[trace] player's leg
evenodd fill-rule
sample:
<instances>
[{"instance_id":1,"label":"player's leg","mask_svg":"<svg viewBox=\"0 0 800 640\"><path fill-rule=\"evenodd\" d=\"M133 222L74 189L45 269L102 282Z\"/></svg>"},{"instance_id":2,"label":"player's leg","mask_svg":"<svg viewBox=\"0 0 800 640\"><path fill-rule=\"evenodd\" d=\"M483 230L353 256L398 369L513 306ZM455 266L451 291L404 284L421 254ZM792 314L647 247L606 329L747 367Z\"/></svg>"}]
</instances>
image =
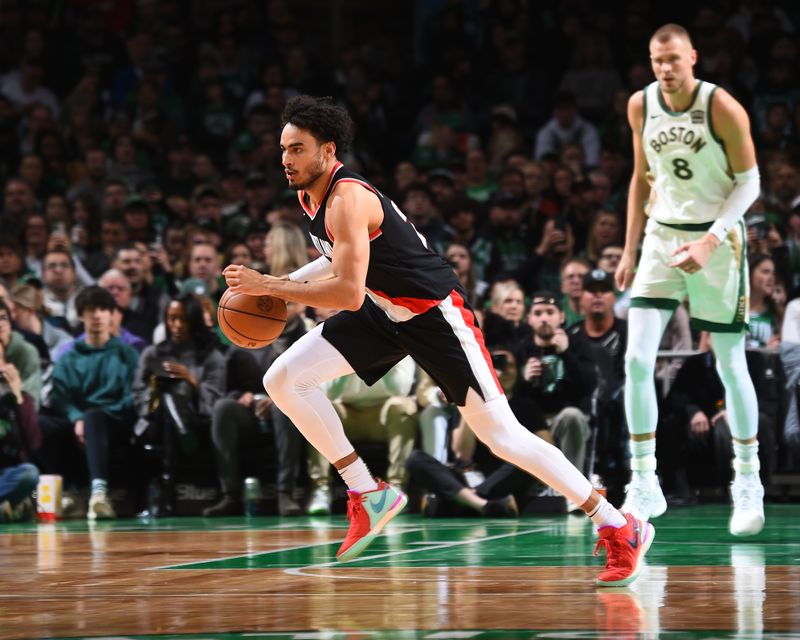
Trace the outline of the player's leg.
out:
<instances>
[{"instance_id":1,"label":"player's leg","mask_svg":"<svg viewBox=\"0 0 800 640\"><path fill-rule=\"evenodd\" d=\"M322 324L298 340L274 362L264 376L264 388L275 403L314 447L328 459L338 471L349 490L348 516L350 520L350 527L344 541L337 554L338 560L349 560L361 553L390 520L404 508L407 499L401 491L383 482L377 482L346 436L341 420L331 402L320 387L322 383L354 372L353 366L322 334Z\"/></svg>"},{"instance_id":2,"label":"player's leg","mask_svg":"<svg viewBox=\"0 0 800 640\"><path fill-rule=\"evenodd\" d=\"M734 477L731 487L733 511L730 523L730 532L735 535L754 535L760 532L764 524L763 499L764 491L759 476L760 464L758 454L758 407L756 393L748 371L745 350L745 334L741 332L732 333L712 332L711 339L716 358L716 368L725 389L726 411L733 441L734 455L733 463Z\"/></svg>"},{"instance_id":3,"label":"player's leg","mask_svg":"<svg viewBox=\"0 0 800 640\"><path fill-rule=\"evenodd\" d=\"M423 321L428 324L406 338L410 353L457 405L467 424L479 439L486 444L495 455L535 476L581 507L599 528L601 543L608 551L608 568L598 579L599 585L620 586L633 581L638 574L640 561L652 541L655 532L652 526L630 515L624 515L593 489L587 478L571 464L560 450L527 430L516 418L500 386L473 313L461 297L454 293ZM423 343L434 336L436 340L436 349Z\"/></svg>"},{"instance_id":4,"label":"player's leg","mask_svg":"<svg viewBox=\"0 0 800 640\"><path fill-rule=\"evenodd\" d=\"M624 396L628 428L630 433L631 471L631 481L626 487L626 499L621 509L645 520L663 514L667 505L656 474L656 430L658 418L658 408L654 377L657 354L662 335L674 309L631 306L628 317L628 341L625 360L626 374Z\"/></svg>"},{"instance_id":5,"label":"player's leg","mask_svg":"<svg viewBox=\"0 0 800 640\"><path fill-rule=\"evenodd\" d=\"M672 314L686 295L687 287L684 273L671 266L673 251L684 242L696 239L696 232L684 232L661 225L651 219L648 223L642 249L642 253L631 290L631 306L628 317L628 339L625 362L626 376L624 398L628 428L631 435L630 443L632 476L631 482L626 488L626 499L622 508L644 519L660 516L667 506L656 475L655 438L658 415L654 375L657 353L661 338Z\"/></svg>"},{"instance_id":6,"label":"player's leg","mask_svg":"<svg viewBox=\"0 0 800 640\"><path fill-rule=\"evenodd\" d=\"M744 330L746 326L749 290L749 281L747 277L746 242L744 223L740 221L711 255L703 269L689 280L690 307L695 325L710 332L718 373L726 391L726 406L735 454L734 461L735 476L731 488L733 507L730 529L734 535L754 535L763 528L763 488L760 481L757 436L758 426L758 410L756 394L747 367Z\"/></svg>"},{"instance_id":7,"label":"player's leg","mask_svg":"<svg viewBox=\"0 0 800 640\"><path fill-rule=\"evenodd\" d=\"M312 445L334 465L354 454L354 449L344 432L342 423L331 402L320 387L321 383L352 373L353 369L344 356L322 337L320 325L298 340L277 359L264 375L263 382L268 395ZM367 480L358 475L351 479L354 489L365 491L375 488L373 479L367 473Z\"/></svg>"},{"instance_id":8,"label":"player's leg","mask_svg":"<svg viewBox=\"0 0 800 640\"><path fill-rule=\"evenodd\" d=\"M522 426L511 411L505 394L485 402L474 389L469 389L465 406L458 408L477 437L497 456L537 477L580 507L598 527L599 538L598 547L604 546L608 555L606 569L598 578L597 583L602 586L622 586L634 581L639 572L641 560L652 542L655 533L652 525L629 514L623 514L593 489L584 475L572 465L558 448L535 435Z\"/></svg>"}]
</instances>

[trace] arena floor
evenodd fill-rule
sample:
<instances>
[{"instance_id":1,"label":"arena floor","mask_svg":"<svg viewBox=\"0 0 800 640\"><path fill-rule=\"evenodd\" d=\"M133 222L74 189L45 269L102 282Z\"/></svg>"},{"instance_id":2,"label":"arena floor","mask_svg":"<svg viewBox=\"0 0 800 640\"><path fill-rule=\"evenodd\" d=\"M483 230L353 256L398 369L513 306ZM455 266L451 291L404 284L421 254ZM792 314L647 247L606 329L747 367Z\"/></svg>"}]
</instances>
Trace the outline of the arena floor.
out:
<instances>
[{"instance_id":1,"label":"arena floor","mask_svg":"<svg viewBox=\"0 0 800 640\"><path fill-rule=\"evenodd\" d=\"M629 588L598 590L592 581L602 562L591 555L595 540L588 519L576 516L535 517L512 521L399 517L361 559L342 566L333 559L346 525L345 517L287 519L267 518L211 520L180 518L150 522L123 520L106 523L65 522L54 525L16 525L0 527L0 638L72 638L76 637L357 639L368 638L484 639L537 638L800 638L800 504L767 505L767 528L754 539L738 540L727 534L728 507L721 505L675 508L656 521L657 535L640 579Z\"/></svg>"}]
</instances>

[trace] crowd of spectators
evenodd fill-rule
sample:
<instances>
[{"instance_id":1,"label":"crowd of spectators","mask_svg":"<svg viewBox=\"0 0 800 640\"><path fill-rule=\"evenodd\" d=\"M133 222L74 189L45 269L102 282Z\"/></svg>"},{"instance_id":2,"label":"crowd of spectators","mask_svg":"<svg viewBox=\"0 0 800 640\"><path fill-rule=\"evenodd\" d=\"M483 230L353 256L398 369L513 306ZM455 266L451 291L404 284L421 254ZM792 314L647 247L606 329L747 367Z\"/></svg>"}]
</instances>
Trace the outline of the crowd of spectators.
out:
<instances>
[{"instance_id":1,"label":"crowd of spectators","mask_svg":"<svg viewBox=\"0 0 800 640\"><path fill-rule=\"evenodd\" d=\"M244 264L282 276L317 256L304 235L302 212L281 171L278 137L281 110L288 99L299 94L330 95L352 113L357 135L343 161L390 195L429 243L451 263L482 319L487 341L519 419L536 433L548 433L585 471L625 476L624 415L619 408L627 301L610 279L621 256L632 149L626 99L652 80L647 57L649 35L666 20L685 23L699 53L696 75L726 88L749 110L762 176L762 194L746 217L751 285L749 347L768 360L757 373L782 398L777 379L796 382L800 369L800 93L797 9L787 3L744 1L662 9L630 2L602 6L579 0L541 7L526 0L415 3L407 22L389 34L380 11L364 10L339 38L311 39L302 2L144 0L109 3L4 1L0 16L0 174L0 371L3 375L0 426L0 519L18 517L35 471L63 474L71 488L90 487L89 518L115 514L107 492L109 454L119 443L158 452L160 462L151 474L170 482L179 456L192 455L205 431L215 452L222 499L209 514L240 512L242 485L236 451L270 424L281 462L277 480L281 513L297 514L303 446L294 428L263 393L259 375L285 347L335 310L293 308L285 338L261 353L233 348L215 326L215 307L226 286L220 272L228 262ZM402 457L419 469L420 455L407 453L416 435L426 456L424 476L442 478L431 462L470 468L476 453L436 388L417 367L408 384L384 383L384 395L406 398L390 417L383 410L386 397L340 382L330 394L343 418L374 414L387 434L392 480L407 482ZM682 377L681 360L669 360L657 372L670 429L662 479L678 499L693 499L692 475L682 467L725 415L719 398L684 398L695 386ZM785 426L781 398L764 411L765 472L800 462L800 428L792 389ZM449 485L444 493L479 511L509 515L518 508L507 496L528 488L502 482ZM708 341L692 329L682 307L664 337L665 350L703 349ZM317 513L331 507L324 464L312 459ZM458 452L446 452L455 432Z\"/></svg>"}]
</instances>

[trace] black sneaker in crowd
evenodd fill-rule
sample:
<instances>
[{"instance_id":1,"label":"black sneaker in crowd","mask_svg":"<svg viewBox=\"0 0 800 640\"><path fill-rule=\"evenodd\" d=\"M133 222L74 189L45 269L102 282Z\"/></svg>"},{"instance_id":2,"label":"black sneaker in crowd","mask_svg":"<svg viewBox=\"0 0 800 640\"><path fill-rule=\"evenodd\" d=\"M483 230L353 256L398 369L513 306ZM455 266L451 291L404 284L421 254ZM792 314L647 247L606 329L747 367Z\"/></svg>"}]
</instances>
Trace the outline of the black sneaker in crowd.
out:
<instances>
[{"instance_id":1,"label":"black sneaker in crowd","mask_svg":"<svg viewBox=\"0 0 800 640\"><path fill-rule=\"evenodd\" d=\"M483 507L483 515L488 517L509 518L515 518L519 516L519 511L514 495L510 494L504 497L492 499L488 500L487 504Z\"/></svg>"},{"instance_id":2,"label":"black sneaker in crowd","mask_svg":"<svg viewBox=\"0 0 800 640\"><path fill-rule=\"evenodd\" d=\"M282 492L278 494L278 511L281 516L298 516L303 514L303 510L290 494Z\"/></svg>"}]
</instances>

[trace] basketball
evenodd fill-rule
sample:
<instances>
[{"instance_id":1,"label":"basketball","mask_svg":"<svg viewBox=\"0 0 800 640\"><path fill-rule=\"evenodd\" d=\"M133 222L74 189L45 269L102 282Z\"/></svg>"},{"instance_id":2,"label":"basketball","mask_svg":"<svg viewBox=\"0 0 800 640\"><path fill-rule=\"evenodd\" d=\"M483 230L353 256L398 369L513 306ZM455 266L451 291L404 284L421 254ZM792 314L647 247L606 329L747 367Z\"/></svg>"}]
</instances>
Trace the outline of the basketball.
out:
<instances>
[{"instance_id":1,"label":"basketball","mask_svg":"<svg viewBox=\"0 0 800 640\"><path fill-rule=\"evenodd\" d=\"M247 295L226 290L219 303L217 314L218 323L225 336L233 343L243 348L256 349L269 345L280 335L286 323L287 307L283 300L268 295L256 296Z\"/></svg>"}]
</instances>

